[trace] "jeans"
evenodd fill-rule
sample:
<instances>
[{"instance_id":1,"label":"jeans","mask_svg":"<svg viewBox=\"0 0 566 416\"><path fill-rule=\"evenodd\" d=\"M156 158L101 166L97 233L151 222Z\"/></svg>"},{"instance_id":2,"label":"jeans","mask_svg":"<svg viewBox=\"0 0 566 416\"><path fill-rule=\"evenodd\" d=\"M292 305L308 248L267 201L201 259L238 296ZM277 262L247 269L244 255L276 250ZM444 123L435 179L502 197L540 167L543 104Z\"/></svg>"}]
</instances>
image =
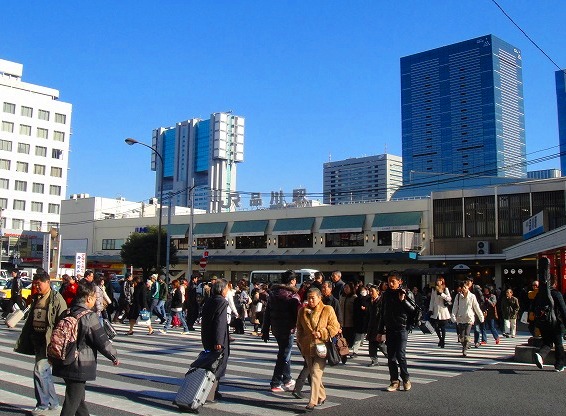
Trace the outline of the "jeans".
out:
<instances>
[{"instance_id":1,"label":"jeans","mask_svg":"<svg viewBox=\"0 0 566 416\"><path fill-rule=\"evenodd\" d=\"M42 408L51 408L59 406L58 398L55 389L52 376L51 366L46 358L36 356L36 362L34 368L34 389L35 397L37 402L36 406Z\"/></svg>"},{"instance_id":2,"label":"jeans","mask_svg":"<svg viewBox=\"0 0 566 416\"><path fill-rule=\"evenodd\" d=\"M188 332L189 330L184 316L182 312L180 311L175 311L171 310L171 313L167 318L164 329L166 331L171 327L171 323L174 316L178 317L181 323L184 332Z\"/></svg>"},{"instance_id":3,"label":"jeans","mask_svg":"<svg viewBox=\"0 0 566 416\"><path fill-rule=\"evenodd\" d=\"M89 412L86 406L85 399L85 391L86 381L78 381L65 379L66 388L65 393L65 398L60 416L89 416Z\"/></svg>"},{"instance_id":4,"label":"jeans","mask_svg":"<svg viewBox=\"0 0 566 416\"><path fill-rule=\"evenodd\" d=\"M500 337L496 328L495 319L486 319L484 323L485 327L484 331L485 333L485 329L489 329L491 332L495 340L496 340Z\"/></svg>"},{"instance_id":5,"label":"jeans","mask_svg":"<svg viewBox=\"0 0 566 416\"><path fill-rule=\"evenodd\" d=\"M291 353L294 342L294 334L291 333L286 336L275 336L279 348L278 351L276 363L271 382L271 387L277 387L287 383L292 380L291 373L291 364L290 366Z\"/></svg>"},{"instance_id":6,"label":"jeans","mask_svg":"<svg viewBox=\"0 0 566 416\"><path fill-rule=\"evenodd\" d=\"M155 313L155 314L161 321L165 321L165 311L163 306L164 304L164 302L158 299L152 299L152 303L151 305L150 312ZM163 303L162 307L163 307L163 313L161 313L161 308L160 310L159 303L161 302Z\"/></svg>"},{"instance_id":7,"label":"jeans","mask_svg":"<svg viewBox=\"0 0 566 416\"><path fill-rule=\"evenodd\" d=\"M480 333L481 335L481 339L482 343L487 341L487 337L485 328L485 324L482 322L480 323L476 323L474 326L474 343L476 343L477 344L480 340Z\"/></svg>"},{"instance_id":8,"label":"jeans","mask_svg":"<svg viewBox=\"0 0 566 416\"><path fill-rule=\"evenodd\" d=\"M390 381L399 381L399 370L403 382L409 381L409 375L407 367L406 354L406 349L408 337L408 332L404 329L387 331L386 338L386 343L388 355L388 364L390 377Z\"/></svg>"}]
</instances>

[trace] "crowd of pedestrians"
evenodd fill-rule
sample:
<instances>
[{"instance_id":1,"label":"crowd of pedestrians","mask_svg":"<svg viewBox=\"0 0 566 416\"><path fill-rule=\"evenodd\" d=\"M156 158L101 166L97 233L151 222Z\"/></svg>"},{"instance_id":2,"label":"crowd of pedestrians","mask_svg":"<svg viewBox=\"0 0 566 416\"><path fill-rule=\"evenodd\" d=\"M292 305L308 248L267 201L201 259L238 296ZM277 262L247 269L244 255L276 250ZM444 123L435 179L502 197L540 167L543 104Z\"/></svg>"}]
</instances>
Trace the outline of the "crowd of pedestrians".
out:
<instances>
[{"instance_id":1,"label":"crowd of pedestrians","mask_svg":"<svg viewBox=\"0 0 566 416\"><path fill-rule=\"evenodd\" d=\"M48 274L40 270L33 278L35 293L31 310L15 348L19 353L35 355L34 388L37 404L32 414L88 414L85 403L85 383L96 376L96 350L118 365L117 354L108 336L105 321L130 323L127 335L132 335L144 312L151 314L144 326L148 335L154 334L151 312L162 327L159 332L167 335L174 326L180 326L182 336L195 330L195 323L200 322L203 347L207 350L222 350L224 354L217 375L218 380L225 375L229 357L232 326L234 334L244 334L246 320L254 327L249 332L268 342L273 337L278 347L269 387L274 394L290 392L297 398L305 398L301 390L310 383L310 395L305 411L309 412L326 401L323 374L336 339L343 336L349 348L349 354L341 354L341 362L346 364L348 359L360 359L360 346L368 342L368 367L379 366L379 356L386 357L389 374L388 392L412 389L406 351L409 335L420 317L430 321L438 338L438 348L445 348L447 341L446 328L455 323L458 343L462 345L462 355L466 358L471 347L479 348L487 343L487 330L498 345L502 337L516 337L518 319L528 324L533 335L542 333L542 347L536 356L536 364L541 368L553 344L555 348L555 371L563 371L565 358L562 343L566 309L562 295L556 289L557 278L550 280L553 307L557 318L552 327L536 325L536 304L541 295L539 281L533 281L532 290L520 289L520 296L515 298L513 288L502 290L475 284L472 278L458 283L452 292L447 286L445 279L439 275L431 288L406 288L401 274L392 271L384 281L374 284L343 280L340 271L333 272L327 281L320 271L298 284L298 275L290 270L282 274L281 281L271 284L253 281L251 289L247 281L241 280L234 285L223 279L214 278L198 292L199 276L167 282L163 276L153 275L146 282L139 276L126 275L120 283L120 293L116 297L104 276L87 270L81 280L66 276L59 292L52 290ZM84 329L79 333L89 347L80 351L78 360L70 366L52 365L45 352L54 327L60 318L67 313L76 315L83 310L93 311L79 320ZM303 357L303 368L295 380L291 372L291 351L297 346ZM54 389L51 373L64 379L66 386L65 401L61 407ZM213 400L223 398L216 384ZM16 293L13 302L21 302Z\"/></svg>"}]
</instances>

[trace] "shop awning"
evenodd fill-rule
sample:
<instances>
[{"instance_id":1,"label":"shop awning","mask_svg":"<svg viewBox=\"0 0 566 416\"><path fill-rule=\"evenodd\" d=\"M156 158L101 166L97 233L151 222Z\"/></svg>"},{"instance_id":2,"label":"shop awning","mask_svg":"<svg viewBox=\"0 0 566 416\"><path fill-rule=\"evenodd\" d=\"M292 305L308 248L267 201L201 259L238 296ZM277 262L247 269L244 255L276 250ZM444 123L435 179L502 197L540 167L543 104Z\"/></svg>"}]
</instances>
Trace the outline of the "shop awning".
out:
<instances>
[{"instance_id":1,"label":"shop awning","mask_svg":"<svg viewBox=\"0 0 566 416\"><path fill-rule=\"evenodd\" d=\"M277 235L305 234L309 234L312 233L312 228L314 223L315 217L310 217L308 218L296 218L278 219L274 227L272 234Z\"/></svg>"},{"instance_id":2,"label":"shop awning","mask_svg":"<svg viewBox=\"0 0 566 416\"><path fill-rule=\"evenodd\" d=\"M197 238L204 238L223 237L227 224L226 222L215 222L211 223L199 223L194 226L193 232L193 236Z\"/></svg>"},{"instance_id":3,"label":"shop awning","mask_svg":"<svg viewBox=\"0 0 566 416\"><path fill-rule=\"evenodd\" d=\"M365 219L365 215L351 215L347 216L340 216L324 217L321 225L319 231L322 233L330 233L353 232L362 232L364 224Z\"/></svg>"},{"instance_id":4,"label":"shop awning","mask_svg":"<svg viewBox=\"0 0 566 416\"><path fill-rule=\"evenodd\" d=\"M268 224L268 220L257 220L255 221L237 221L233 224L229 234L232 236L257 236L264 235Z\"/></svg>"},{"instance_id":5,"label":"shop awning","mask_svg":"<svg viewBox=\"0 0 566 416\"><path fill-rule=\"evenodd\" d=\"M412 230L419 230L422 216L422 212L417 212L387 213L376 214L372 226L372 231L392 231L401 230L405 231Z\"/></svg>"},{"instance_id":6,"label":"shop awning","mask_svg":"<svg viewBox=\"0 0 566 416\"><path fill-rule=\"evenodd\" d=\"M185 238L188 230L188 225L186 224L170 224L168 225L167 226L167 231L168 235L172 238Z\"/></svg>"}]
</instances>

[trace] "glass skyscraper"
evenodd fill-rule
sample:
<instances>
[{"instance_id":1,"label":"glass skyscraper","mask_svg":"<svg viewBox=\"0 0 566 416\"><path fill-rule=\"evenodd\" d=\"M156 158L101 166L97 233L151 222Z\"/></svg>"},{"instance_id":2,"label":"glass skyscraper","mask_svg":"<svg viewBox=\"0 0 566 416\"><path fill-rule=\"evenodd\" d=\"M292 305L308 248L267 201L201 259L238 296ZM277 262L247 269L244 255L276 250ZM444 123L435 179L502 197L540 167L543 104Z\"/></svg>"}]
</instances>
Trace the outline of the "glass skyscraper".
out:
<instances>
[{"instance_id":1,"label":"glass skyscraper","mask_svg":"<svg viewBox=\"0 0 566 416\"><path fill-rule=\"evenodd\" d=\"M190 206L188 190L194 184L193 196L195 208L213 212L229 211L235 208L233 201L237 199L236 182L236 164L243 161L244 129L244 118L230 113L213 113L208 120L194 119L181 122L172 127L153 129L152 144L163 155L163 187L165 195L171 195L173 206ZM152 153L152 170L160 173L158 157ZM156 195L159 190L159 176L156 176Z\"/></svg>"},{"instance_id":2,"label":"glass skyscraper","mask_svg":"<svg viewBox=\"0 0 566 416\"><path fill-rule=\"evenodd\" d=\"M401 58L402 151L404 186L411 184L415 178L420 178L420 184L444 174L460 179L481 177L526 178L526 154L521 50L492 35L487 35ZM451 180L446 180L448 188Z\"/></svg>"},{"instance_id":3,"label":"glass skyscraper","mask_svg":"<svg viewBox=\"0 0 566 416\"><path fill-rule=\"evenodd\" d=\"M566 70L560 70L555 73L556 84L557 104L559 135L560 162L562 175L566 175Z\"/></svg>"}]
</instances>

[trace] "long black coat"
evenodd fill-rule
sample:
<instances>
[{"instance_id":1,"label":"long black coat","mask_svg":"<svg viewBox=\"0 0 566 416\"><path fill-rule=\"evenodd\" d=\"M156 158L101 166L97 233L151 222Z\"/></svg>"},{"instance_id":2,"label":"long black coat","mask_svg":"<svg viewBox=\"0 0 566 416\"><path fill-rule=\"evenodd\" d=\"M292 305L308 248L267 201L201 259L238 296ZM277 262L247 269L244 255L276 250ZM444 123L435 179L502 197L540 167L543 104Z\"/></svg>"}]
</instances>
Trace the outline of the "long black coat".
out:
<instances>
[{"instance_id":1,"label":"long black coat","mask_svg":"<svg viewBox=\"0 0 566 416\"><path fill-rule=\"evenodd\" d=\"M225 375L230 350L228 329L227 312L228 303L224 297L219 294L207 299L202 309L201 322L201 338L204 350L214 350L215 345L221 345L224 349L224 357L217 370L216 377L219 378Z\"/></svg>"},{"instance_id":2,"label":"long black coat","mask_svg":"<svg viewBox=\"0 0 566 416\"><path fill-rule=\"evenodd\" d=\"M370 296L359 296L355 298L353 307L354 309L353 316L354 314L354 324L355 332L358 333L363 334L367 333L368 326L369 320L369 311L371 304L371 300ZM366 309L362 309L363 306Z\"/></svg>"},{"instance_id":3,"label":"long black coat","mask_svg":"<svg viewBox=\"0 0 566 416\"><path fill-rule=\"evenodd\" d=\"M132 297L132 304L129 311L128 316L129 319L137 319L141 310L145 309L149 310L150 306L150 301L149 292L147 287L145 283L140 282L135 286L134 291Z\"/></svg>"}]
</instances>

